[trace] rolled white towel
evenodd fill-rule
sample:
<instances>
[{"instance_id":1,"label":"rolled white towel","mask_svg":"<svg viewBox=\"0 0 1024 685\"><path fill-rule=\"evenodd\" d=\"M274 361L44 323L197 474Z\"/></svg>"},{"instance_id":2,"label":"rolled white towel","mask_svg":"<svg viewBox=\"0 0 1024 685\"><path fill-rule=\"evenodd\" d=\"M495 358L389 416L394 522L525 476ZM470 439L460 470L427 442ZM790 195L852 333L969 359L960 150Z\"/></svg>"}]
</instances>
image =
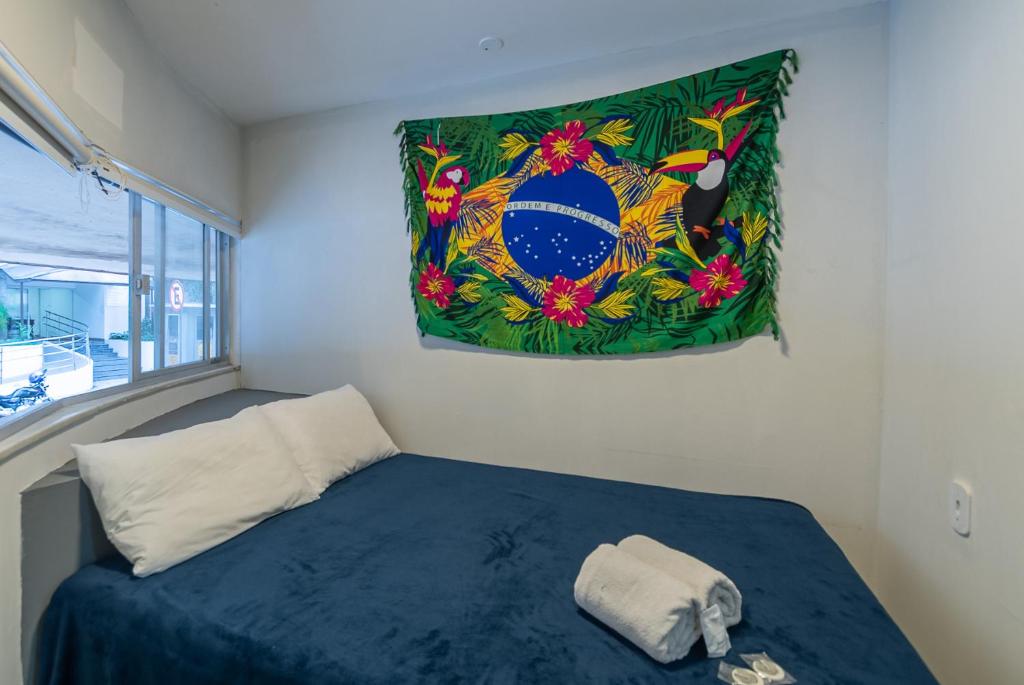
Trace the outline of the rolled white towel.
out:
<instances>
[{"instance_id":1,"label":"rolled white towel","mask_svg":"<svg viewBox=\"0 0 1024 685\"><path fill-rule=\"evenodd\" d=\"M698 602L698 613L716 604L720 607L725 626L733 626L741 621L742 596L736 586L724 573L685 553L668 547L653 539L642 535L633 535L622 540L618 545L619 549L675 578L686 582L692 587Z\"/></svg>"},{"instance_id":2,"label":"rolled white towel","mask_svg":"<svg viewBox=\"0 0 1024 685\"><path fill-rule=\"evenodd\" d=\"M689 586L613 545L603 543L586 558L574 585L574 596L578 605L661 663L667 663L684 657L701 635L696 600Z\"/></svg>"}]
</instances>

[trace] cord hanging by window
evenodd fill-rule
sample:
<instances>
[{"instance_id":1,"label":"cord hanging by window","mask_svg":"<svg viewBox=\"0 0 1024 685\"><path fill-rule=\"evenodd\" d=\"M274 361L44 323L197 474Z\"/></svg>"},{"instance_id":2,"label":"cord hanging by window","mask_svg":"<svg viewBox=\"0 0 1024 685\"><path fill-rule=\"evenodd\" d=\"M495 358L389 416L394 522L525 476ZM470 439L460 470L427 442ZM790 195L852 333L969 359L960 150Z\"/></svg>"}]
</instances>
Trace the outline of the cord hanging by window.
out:
<instances>
[{"instance_id":1,"label":"cord hanging by window","mask_svg":"<svg viewBox=\"0 0 1024 685\"><path fill-rule=\"evenodd\" d=\"M93 146L94 156L90 162L79 166L80 175L80 199L83 209L88 209L90 198L89 188L90 182L95 182L95 186L108 200L117 200L126 189L127 175L118 165L113 163L108 155L97 146Z\"/></svg>"}]
</instances>

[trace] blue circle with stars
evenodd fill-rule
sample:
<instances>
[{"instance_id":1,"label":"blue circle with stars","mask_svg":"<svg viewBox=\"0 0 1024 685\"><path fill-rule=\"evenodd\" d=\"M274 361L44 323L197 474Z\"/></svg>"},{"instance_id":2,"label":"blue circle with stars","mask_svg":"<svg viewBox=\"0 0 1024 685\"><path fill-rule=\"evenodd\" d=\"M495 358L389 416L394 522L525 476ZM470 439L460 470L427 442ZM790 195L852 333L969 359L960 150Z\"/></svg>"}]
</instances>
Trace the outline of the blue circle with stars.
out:
<instances>
[{"instance_id":1,"label":"blue circle with stars","mask_svg":"<svg viewBox=\"0 0 1024 685\"><path fill-rule=\"evenodd\" d=\"M594 215L618 227L620 216L618 201L608 184L595 174L577 166L557 176L549 173L534 176L510 195L508 203L537 202L560 206L558 212L539 209L515 209L507 207L502 219L502 236L509 254L524 271L534 277L551 280L558 274L575 281L592 274L613 254L618 237L588 220L583 215Z\"/></svg>"}]
</instances>

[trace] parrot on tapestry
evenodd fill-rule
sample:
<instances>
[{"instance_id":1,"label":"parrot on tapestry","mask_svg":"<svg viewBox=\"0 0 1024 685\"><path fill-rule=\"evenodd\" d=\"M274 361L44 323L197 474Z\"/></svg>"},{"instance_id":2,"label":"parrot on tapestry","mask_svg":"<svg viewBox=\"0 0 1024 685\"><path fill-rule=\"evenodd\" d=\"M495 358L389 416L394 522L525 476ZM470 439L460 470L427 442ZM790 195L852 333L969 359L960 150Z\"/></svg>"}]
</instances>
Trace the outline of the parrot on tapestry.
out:
<instances>
[{"instance_id":1,"label":"parrot on tapestry","mask_svg":"<svg viewBox=\"0 0 1024 685\"><path fill-rule=\"evenodd\" d=\"M441 272L445 271L447 263L447 254L453 228L458 218L462 202L462 192L470 184L470 174L464 166L447 166L460 159L460 155L449 155L448 150L439 137L436 145L428 135L425 144L417 146L436 160L429 178L421 162L417 159L417 177L427 211L429 225L426 236L420 244L417 253L417 260L422 259L429 249L431 261Z\"/></svg>"}]
</instances>

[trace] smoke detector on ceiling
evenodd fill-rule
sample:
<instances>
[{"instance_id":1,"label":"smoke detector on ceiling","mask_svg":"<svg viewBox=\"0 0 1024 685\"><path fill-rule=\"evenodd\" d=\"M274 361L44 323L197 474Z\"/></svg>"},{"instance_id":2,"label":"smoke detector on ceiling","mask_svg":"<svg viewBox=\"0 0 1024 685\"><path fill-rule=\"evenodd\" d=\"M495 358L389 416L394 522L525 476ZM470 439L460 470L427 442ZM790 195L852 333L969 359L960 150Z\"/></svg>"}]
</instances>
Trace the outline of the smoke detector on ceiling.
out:
<instances>
[{"instance_id":1,"label":"smoke detector on ceiling","mask_svg":"<svg viewBox=\"0 0 1024 685\"><path fill-rule=\"evenodd\" d=\"M479 46L483 52L495 52L499 50L504 46L504 42L501 38L493 36L489 36L482 38L479 42Z\"/></svg>"}]
</instances>

